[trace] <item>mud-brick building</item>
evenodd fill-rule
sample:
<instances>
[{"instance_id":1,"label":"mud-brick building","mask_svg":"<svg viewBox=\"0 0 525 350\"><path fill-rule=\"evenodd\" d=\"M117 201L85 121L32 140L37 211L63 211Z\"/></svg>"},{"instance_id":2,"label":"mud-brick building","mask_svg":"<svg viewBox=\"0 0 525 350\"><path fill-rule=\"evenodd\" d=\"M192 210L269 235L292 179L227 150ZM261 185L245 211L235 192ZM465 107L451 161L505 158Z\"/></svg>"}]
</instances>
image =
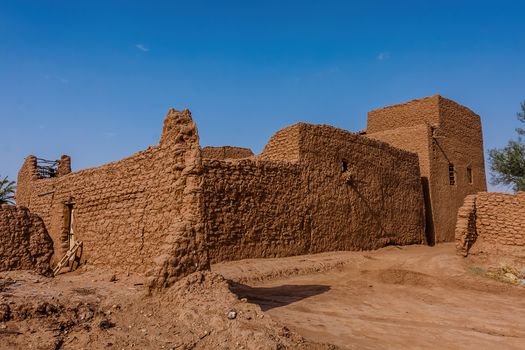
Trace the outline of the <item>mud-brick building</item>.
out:
<instances>
[{"instance_id":1,"label":"mud-brick building","mask_svg":"<svg viewBox=\"0 0 525 350\"><path fill-rule=\"evenodd\" d=\"M72 173L68 155L50 165L33 156L27 157L19 173L16 197L18 205L24 205L42 218L54 244L55 262L77 239L84 242L82 262L119 271L132 271L147 276L153 286L167 285L193 271L207 268L210 262L261 257L276 257L339 250L375 249L388 245L417 244L427 242L425 211L432 213L435 232L441 229L437 208L455 218L456 210L440 186L448 183L453 173L458 198L464 193L470 193L477 188L459 178L459 172L465 164L472 169L473 181L481 181L483 160L469 163L455 153L462 144L434 141L444 136L456 140L455 122L448 121L459 114L465 135L476 135L479 119L469 122L466 108L438 97L412 102L412 108L374 111L369 115L369 135L361 135L329 126L299 123L281 130L272 137L261 154L256 156L249 149L233 147L200 147L197 129L189 111L170 110L165 120L159 144L119 161ZM456 167L449 173L448 162L442 172L429 148L440 148L447 150L447 158ZM428 140L428 152L423 142L413 147L409 139ZM391 134L398 134L407 144L399 143ZM475 151L482 152L480 140ZM413 119L404 126L404 118ZM398 122L390 123L393 114ZM409 134L403 138L404 127Z\"/></svg>"},{"instance_id":2,"label":"mud-brick building","mask_svg":"<svg viewBox=\"0 0 525 350\"><path fill-rule=\"evenodd\" d=\"M274 257L339 250L377 249L384 246L423 243L425 239L424 206L417 155L359 135L330 126L299 123L281 130L274 135L258 157L221 159L203 158L203 221L210 260L214 262L254 257Z\"/></svg>"},{"instance_id":3,"label":"mud-brick building","mask_svg":"<svg viewBox=\"0 0 525 350\"><path fill-rule=\"evenodd\" d=\"M483 148L482 130L480 117L468 108L448 99L436 95L401 104L370 111L368 115L367 136L387 142L392 145L418 154L426 205L427 231L427 239L429 243L454 241L457 212L467 195L486 190L486 183Z\"/></svg>"}]
</instances>

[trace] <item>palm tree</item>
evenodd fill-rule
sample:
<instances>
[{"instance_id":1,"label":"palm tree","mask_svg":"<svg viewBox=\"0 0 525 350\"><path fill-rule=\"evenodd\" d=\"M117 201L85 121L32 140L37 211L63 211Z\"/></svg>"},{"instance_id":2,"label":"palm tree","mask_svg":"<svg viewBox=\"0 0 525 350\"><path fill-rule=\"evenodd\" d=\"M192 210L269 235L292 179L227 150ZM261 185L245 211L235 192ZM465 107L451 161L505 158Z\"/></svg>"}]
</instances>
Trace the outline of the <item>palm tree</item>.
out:
<instances>
[{"instance_id":1,"label":"palm tree","mask_svg":"<svg viewBox=\"0 0 525 350\"><path fill-rule=\"evenodd\" d=\"M0 204L14 204L15 182L13 181L9 181L7 176L0 180Z\"/></svg>"}]
</instances>

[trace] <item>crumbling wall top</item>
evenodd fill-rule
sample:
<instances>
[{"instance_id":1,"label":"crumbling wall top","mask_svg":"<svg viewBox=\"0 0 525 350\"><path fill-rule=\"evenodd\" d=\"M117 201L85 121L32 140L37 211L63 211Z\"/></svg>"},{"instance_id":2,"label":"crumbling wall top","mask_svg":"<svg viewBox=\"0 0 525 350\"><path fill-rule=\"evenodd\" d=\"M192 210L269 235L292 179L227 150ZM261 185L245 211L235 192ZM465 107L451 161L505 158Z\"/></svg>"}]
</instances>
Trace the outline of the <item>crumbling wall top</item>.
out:
<instances>
[{"instance_id":1,"label":"crumbling wall top","mask_svg":"<svg viewBox=\"0 0 525 350\"><path fill-rule=\"evenodd\" d=\"M191 112L187 109L180 111L170 108L166 116L163 125L163 129L160 141L160 147L181 143L198 143L198 134L196 126L192 119Z\"/></svg>"}]
</instances>

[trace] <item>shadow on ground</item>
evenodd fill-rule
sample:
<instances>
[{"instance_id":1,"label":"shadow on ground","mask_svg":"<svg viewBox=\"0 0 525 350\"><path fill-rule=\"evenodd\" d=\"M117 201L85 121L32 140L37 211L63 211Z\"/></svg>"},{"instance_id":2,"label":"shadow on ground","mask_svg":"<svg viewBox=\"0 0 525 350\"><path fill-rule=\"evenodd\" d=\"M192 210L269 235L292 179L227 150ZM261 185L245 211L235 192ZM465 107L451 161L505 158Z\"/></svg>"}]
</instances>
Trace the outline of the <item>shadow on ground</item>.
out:
<instances>
[{"instance_id":1,"label":"shadow on ground","mask_svg":"<svg viewBox=\"0 0 525 350\"><path fill-rule=\"evenodd\" d=\"M324 293L330 290L330 287L325 285L284 285L273 287L252 287L234 282L230 282L230 290L240 298L246 298L248 302L259 305L263 311L266 311L275 308L288 305L306 298Z\"/></svg>"}]
</instances>

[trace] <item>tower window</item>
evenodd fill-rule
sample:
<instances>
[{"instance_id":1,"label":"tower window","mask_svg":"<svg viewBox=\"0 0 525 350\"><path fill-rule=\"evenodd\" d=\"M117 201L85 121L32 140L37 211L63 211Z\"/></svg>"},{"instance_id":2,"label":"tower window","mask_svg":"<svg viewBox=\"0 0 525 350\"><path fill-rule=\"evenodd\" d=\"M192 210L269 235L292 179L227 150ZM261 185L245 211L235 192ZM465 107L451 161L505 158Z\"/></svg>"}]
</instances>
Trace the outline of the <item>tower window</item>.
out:
<instances>
[{"instance_id":1,"label":"tower window","mask_svg":"<svg viewBox=\"0 0 525 350\"><path fill-rule=\"evenodd\" d=\"M469 165L467 168L467 179L469 184L473 184L473 176L472 169Z\"/></svg>"},{"instance_id":2,"label":"tower window","mask_svg":"<svg viewBox=\"0 0 525 350\"><path fill-rule=\"evenodd\" d=\"M453 164L451 163L449 163L449 171L448 169L449 177L449 181L450 185L454 185L456 184L455 169Z\"/></svg>"},{"instance_id":3,"label":"tower window","mask_svg":"<svg viewBox=\"0 0 525 350\"><path fill-rule=\"evenodd\" d=\"M348 169L348 165L346 161L344 159L341 163L341 172L343 173L347 171Z\"/></svg>"}]
</instances>

